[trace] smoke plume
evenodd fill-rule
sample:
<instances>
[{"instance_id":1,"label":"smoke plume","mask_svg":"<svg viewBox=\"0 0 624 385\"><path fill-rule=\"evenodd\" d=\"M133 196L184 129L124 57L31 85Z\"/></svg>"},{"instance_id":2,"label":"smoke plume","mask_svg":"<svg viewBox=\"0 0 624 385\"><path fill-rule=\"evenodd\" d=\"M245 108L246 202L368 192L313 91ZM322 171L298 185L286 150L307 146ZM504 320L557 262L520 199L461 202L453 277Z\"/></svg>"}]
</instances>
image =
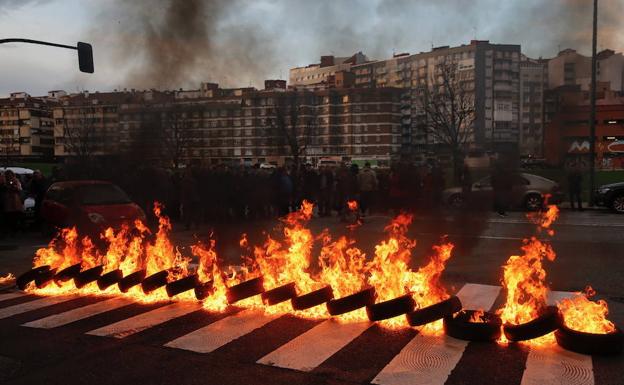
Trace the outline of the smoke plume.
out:
<instances>
[{"instance_id":1,"label":"smoke plume","mask_svg":"<svg viewBox=\"0 0 624 385\"><path fill-rule=\"evenodd\" d=\"M264 44L258 40L263 31L260 25L239 25L235 27L228 21L233 16L228 13L237 9L240 2L229 0L191 0L119 1L104 3L97 19L102 21L94 26L91 34L94 40L108 51L119 69L126 71L124 85L129 87L167 89L196 87L202 80L240 86L256 81L267 73L273 65L272 45L268 41Z\"/></svg>"}]
</instances>

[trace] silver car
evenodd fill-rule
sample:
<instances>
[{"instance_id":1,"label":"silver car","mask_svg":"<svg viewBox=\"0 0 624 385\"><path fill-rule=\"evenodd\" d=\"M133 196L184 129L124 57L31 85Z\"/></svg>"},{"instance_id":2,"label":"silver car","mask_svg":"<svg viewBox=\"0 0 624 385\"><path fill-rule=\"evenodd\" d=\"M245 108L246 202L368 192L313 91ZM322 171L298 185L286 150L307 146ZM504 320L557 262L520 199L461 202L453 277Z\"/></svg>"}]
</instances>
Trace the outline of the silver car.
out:
<instances>
[{"instance_id":1,"label":"silver car","mask_svg":"<svg viewBox=\"0 0 624 385\"><path fill-rule=\"evenodd\" d=\"M551 180L537 175L524 173L518 173L513 176L511 196L509 198L509 204L511 207L520 208L533 211L542 208L545 201L545 197L549 194L548 203L556 204L562 202L563 196L559 184ZM493 190L491 184L491 177L487 176L472 184L469 200L471 204L490 204L493 200ZM449 206L453 208L461 208L467 204L467 197L465 197L461 187L453 187L443 191L443 201Z\"/></svg>"}]
</instances>

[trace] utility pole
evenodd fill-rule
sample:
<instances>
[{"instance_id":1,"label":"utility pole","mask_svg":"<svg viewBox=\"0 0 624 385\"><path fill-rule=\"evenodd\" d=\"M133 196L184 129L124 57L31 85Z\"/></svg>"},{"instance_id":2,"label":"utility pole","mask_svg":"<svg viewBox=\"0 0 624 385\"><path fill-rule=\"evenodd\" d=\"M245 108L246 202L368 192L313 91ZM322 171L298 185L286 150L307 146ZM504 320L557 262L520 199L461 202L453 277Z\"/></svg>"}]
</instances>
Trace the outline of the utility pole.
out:
<instances>
[{"instance_id":1,"label":"utility pole","mask_svg":"<svg viewBox=\"0 0 624 385\"><path fill-rule=\"evenodd\" d=\"M595 161L596 157L595 150L595 143L596 129L595 125L596 119L596 71L597 67L596 58L597 34L597 4L598 0L593 0L593 23L592 46L592 59L590 99L590 120L589 124L590 132L590 165L589 206L593 206L594 202L595 176Z\"/></svg>"}]
</instances>

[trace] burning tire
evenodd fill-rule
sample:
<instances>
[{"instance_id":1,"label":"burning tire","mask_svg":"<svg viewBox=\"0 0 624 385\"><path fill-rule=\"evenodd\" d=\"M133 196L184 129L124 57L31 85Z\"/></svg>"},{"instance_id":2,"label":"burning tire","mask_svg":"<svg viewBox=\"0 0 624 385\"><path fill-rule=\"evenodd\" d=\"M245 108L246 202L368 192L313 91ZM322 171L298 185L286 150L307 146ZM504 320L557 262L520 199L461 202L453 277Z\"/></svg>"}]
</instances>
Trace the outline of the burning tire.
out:
<instances>
[{"instance_id":1,"label":"burning tire","mask_svg":"<svg viewBox=\"0 0 624 385\"><path fill-rule=\"evenodd\" d=\"M138 285L142 282L146 275L146 270L140 270L130 274L119 281L118 286L121 292L125 293L129 291L131 287Z\"/></svg>"},{"instance_id":2,"label":"burning tire","mask_svg":"<svg viewBox=\"0 0 624 385\"><path fill-rule=\"evenodd\" d=\"M540 316L526 323L515 325L507 323L503 325L503 331L507 339L511 341L524 341L540 337L556 330L563 324L557 306L548 306Z\"/></svg>"},{"instance_id":3,"label":"burning tire","mask_svg":"<svg viewBox=\"0 0 624 385\"><path fill-rule=\"evenodd\" d=\"M438 303L414 311L405 315L410 326L418 326L430 323L451 315L461 310L462 306L460 299L455 296L451 296L451 297Z\"/></svg>"},{"instance_id":4,"label":"burning tire","mask_svg":"<svg viewBox=\"0 0 624 385\"><path fill-rule=\"evenodd\" d=\"M213 281L210 281L206 282L201 282L196 285L194 289L194 293L197 300L202 300L208 297L213 291Z\"/></svg>"},{"instance_id":5,"label":"burning tire","mask_svg":"<svg viewBox=\"0 0 624 385\"><path fill-rule=\"evenodd\" d=\"M415 306L415 302L410 293L402 296L386 301L366 306L367 315L370 321L378 321L394 317L411 312Z\"/></svg>"},{"instance_id":6,"label":"burning tire","mask_svg":"<svg viewBox=\"0 0 624 385\"><path fill-rule=\"evenodd\" d=\"M333 291L331 286L326 286L322 288L303 295L298 296L291 299L291 303L294 310L303 310L317 306L329 301L333 298Z\"/></svg>"},{"instance_id":7,"label":"burning tire","mask_svg":"<svg viewBox=\"0 0 624 385\"><path fill-rule=\"evenodd\" d=\"M167 280L169 273L167 270L163 270L149 276L144 279L141 283L142 290L146 295L153 291L167 284Z\"/></svg>"},{"instance_id":8,"label":"burning tire","mask_svg":"<svg viewBox=\"0 0 624 385\"><path fill-rule=\"evenodd\" d=\"M291 299L297 296L297 290L296 292L295 282L290 283L286 284L262 293L261 296L262 301L267 305L274 305Z\"/></svg>"},{"instance_id":9,"label":"burning tire","mask_svg":"<svg viewBox=\"0 0 624 385\"><path fill-rule=\"evenodd\" d=\"M333 299L327 302L327 308L330 315L334 316L344 314L366 306L374 305L376 294L375 289L371 287L338 299Z\"/></svg>"},{"instance_id":10,"label":"burning tire","mask_svg":"<svg viewBox=\"0 0 624 385\"><path fill-rule=\"evenodd\" d=\"M120 282L123 277L122 270L117 269L104 274L98 278L97 283L100 290L104 290L113 285Z\"/></svg>"},{"instance_id":11,"label":"burning tire","mask_svg":"<svg viewBox=\"0 0 624 385\"><path fill-rule=\"evenodd\" d=\"M15 281L15 285L16 285L18 289L22 290L26 289L26 286L33 281L42 273L50 270L50 266L44 265L29 270L23 274L18 277Z\"/></svg>"},{"instance_id":12,"label":"burning tire","mask_svg":"<svg viewBox=\"0 0 624 385\"><path fill-rule=\"evenodd\" d=\"M18 289L23 290L27 287L27 285L33 281L42 273L50 270L50 266L44 265L32 269L23 274L18 277L16 281L16 285Z\"/></svg>"},{"instance_id":13,"label":"burning tire","mask_svg":"<svg viewBox=\"0 0 624 385\"><path fill-rule=\"evenodd\" d=\"M104 268L103 264L98 266L94 267L81 272L74 280L74 282L77 288L81 288L90 283L98 280Z\"/></svg>"},{"instance_id":14,"label":"burning tire","mask_svg":"<svg viewBox=\"0 0 624 385\"><path fill-rule=\"evenodd\" d=\"M470 341L496 341L501 335L502 320L495 314L488 312L483 312L472 310L464 310L452 315L444 317L444 329L446 334L455 338Z\"/></svg>"},{"instance_id":15,"label":"burning tire","mask_svg":"<svg viewBox=\"0 0 624 385\"><path fill-rule=\"evenodd\" d=\"M226 296L228 304L232 304L241 300L247 298L260 294L264 292L263 281L263 277L257 277L233 286L227 289Z\"/></svg>"},{"instance_id":16,"label":"burning tire","mask_svg":"<svg viewBox=\"0 0 624 385\"><path fill-rule=\"evenodd\" d=\"M56 268L51 270L47 270L40 272L37 276L34 281L37 288L41 288L40 289L44 287L53 280L57 272Z\"/></svg>"},{"instance_id":17,"label":"burning tire","mask_svg":"<svg viewBox=\"0 0 624 385\"><path fill-rule=\"evenodd\" d=\"M77 263L60 271L55 275L54 279L58 282L63 282L68 281L75 278L80 274L81 268L81 263Z\"/></svg>"},{"instance_id":18,"label":"burning tire","mask_svg":"<svg viewBox=\"0 0 624 385\"><path fill-rule=\"evenodd\" d=\"M198 282L198 276L195 274L193 274L188 276L172 282L166 284L166 291L168 296L172 297L179 294L193 289L197 286Z\"/></svg>"},{"instance_id":19,"label":"burning tire","mask_svg":"<svg viewBox=\"0 0 624 385\"><path fill-rule=\"evenodd\" d=\"M614 332L605 334L601 334L582 332L571 329L563 324L555 333L556 340L559 346L563 347L564 349L583 354L594 355L614 355L622 352L624 343L624 333L617 326Z\"/></svg>"}]
</instances>

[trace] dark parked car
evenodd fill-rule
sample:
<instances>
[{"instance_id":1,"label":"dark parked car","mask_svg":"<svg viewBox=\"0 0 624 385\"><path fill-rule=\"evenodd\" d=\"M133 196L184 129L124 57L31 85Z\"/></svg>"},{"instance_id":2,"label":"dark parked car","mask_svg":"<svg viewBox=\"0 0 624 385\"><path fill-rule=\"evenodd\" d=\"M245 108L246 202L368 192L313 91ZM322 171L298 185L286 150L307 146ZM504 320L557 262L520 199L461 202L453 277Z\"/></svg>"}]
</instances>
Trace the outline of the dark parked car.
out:
<instances>
[{"instance_id":1,"label":"dark parked car","mask_svg":"<svg viewBox=\"0 0 624 385\"><path fill-rule=\"evenodd\" d=\"M145 220L145 214L139 206L131 201L124 191L117 186L109 182L101 181L87 180L83 181L71 181L54 183L49 188L42 203L41 212L42 221L47 229L58 227L76 226L82 234L98 235L106 227L118 227L124 223L129 223L137 219Z\"/></svg>"},{"instance_id":2,"label":"dark parked car","mask_svg":"<svg viewBox=\"0 0 624 385\"><path fill-rule=\"evenodd\" d=\"M597 206L601 206L610 208L614 211L618 213L624 213L624 182L620 182L611 184L603 185L596 189L594 201Z\"/></svg>"},{"instance_id":3,"label":"dark parked car","mask_svg":"<svg viewBox=\"0 0 624 385\"><path fill-rule=\"evenodd\" d=\"M520 208L532 211L540 209L544 204L546 196L548 196L548 202L552 204L557 204L561 202L563 197L560 186L555 182L537 175L525 173L519 173L512 176L512 189L509 203L511 207ZM490 204L493 200L493 192L490 175L478 181L472 185L470 197L472 204ZM467 203L460 186L447 189L443 191L443 199L446 204L453 208L461 208Z\"/></svg>"}]
</instances>

